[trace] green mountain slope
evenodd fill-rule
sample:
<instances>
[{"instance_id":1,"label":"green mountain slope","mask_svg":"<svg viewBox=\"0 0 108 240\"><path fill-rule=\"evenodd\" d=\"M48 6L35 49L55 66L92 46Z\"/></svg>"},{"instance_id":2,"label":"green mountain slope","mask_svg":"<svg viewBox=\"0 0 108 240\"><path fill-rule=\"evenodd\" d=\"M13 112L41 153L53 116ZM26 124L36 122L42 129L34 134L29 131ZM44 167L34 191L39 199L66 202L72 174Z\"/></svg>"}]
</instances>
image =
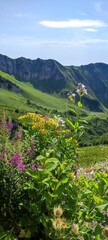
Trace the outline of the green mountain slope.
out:
<instances>
[{"instance_id":1,"label":"green mountain slope","mask_svg":"<svg viewBox=\"0 0 108 240\"><path fill-rule=\"evenodd\" d=\"M30 83L34 88L39 90L43 92L49 93L51 95L55 93L60 95L65 98L68 91L75 91L76 87L79 82L85 84L88 90L88 95L83 100L84 105L88 110L95 111L104 111L104 107L108 108L108 65L103 63L90 64L88 65L78 67L76 66L63 66L58 62L52 59L46 60L39 59L39 58L35 60L27 59L23 57L16 59L12 59L6 56L0 54L0 70L4 72L14 76L20 83ZM61 109L61 107L58 107L56 103L57 99L51 101L49 106L49 98L44 100L42 94L41 105L46 105L50 108L54 107ZM39 101L34 98L35 93L29 89L31 91L25 93L25 97L34 101ZM20 89L10 85L9 84L8 89L14 92L15 91L20 93ZM1 83L1 87L3 88L3 83ZM39 99L41 94L39 93ZM29 93L29 98L28 96ZM62 104L64 107L63 103Z\"/></svg>"},{"instance_id":2,"label":"green mountain slope","mask_svg":"<svg viewBox=\"0 0 108 240\"><path fill-rule=\"evenodd\" d=\"M46 93L44 93L36 89L29 83L22 82L18 81L15 77L1 71L0 72L0 86L1 84L0 93L0 107L3 108L9 108L16 109L16 111L23 111L21 112L31 111L33 112L38 110L40 112L44 111L44 112L48 110L49 111L55 111L62 112L62 113L69 110L72 106L72 105L68 100L55 97L50 95ZM73 108L77 108L77 107L73 105Z\"/></svg>"}]
</instances>

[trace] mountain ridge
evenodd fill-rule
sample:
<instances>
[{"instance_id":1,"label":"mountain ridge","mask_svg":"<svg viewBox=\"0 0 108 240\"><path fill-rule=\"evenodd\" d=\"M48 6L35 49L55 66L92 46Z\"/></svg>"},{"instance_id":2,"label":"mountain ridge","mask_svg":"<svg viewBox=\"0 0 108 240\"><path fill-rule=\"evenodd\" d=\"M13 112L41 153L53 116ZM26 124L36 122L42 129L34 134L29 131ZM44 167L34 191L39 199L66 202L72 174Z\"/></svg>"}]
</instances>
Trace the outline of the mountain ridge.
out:
<instances>
[{"instance_id":1,"label":"mountain ridge","mask_svg":"<svg viewBox=\"0 0 108 240\"><path fill-rule=\"evenodd\" d=\"M40 91L49 93L50 94L57 93L61 93L61 97L66 96L66 95L68 91L75 91L76 87L79 82L83 83L87 87L89 94L89 95L87 102L85 99L85 105L88 104L90 105L90 99L93 99L97 101L103 105L108 108L108 64L99 62L97 63L91 63L86 65L76 66L71 65L69 66L64 66L57 61L52 59L44 60L43 60L39 58L32 60L28 58L21 57L14 59L10 58L5 55L0 54L0 70L11 75L15 76L17 80L24 82L30 82L35 88L40 90Z\"/></svg>"}]
</instances>

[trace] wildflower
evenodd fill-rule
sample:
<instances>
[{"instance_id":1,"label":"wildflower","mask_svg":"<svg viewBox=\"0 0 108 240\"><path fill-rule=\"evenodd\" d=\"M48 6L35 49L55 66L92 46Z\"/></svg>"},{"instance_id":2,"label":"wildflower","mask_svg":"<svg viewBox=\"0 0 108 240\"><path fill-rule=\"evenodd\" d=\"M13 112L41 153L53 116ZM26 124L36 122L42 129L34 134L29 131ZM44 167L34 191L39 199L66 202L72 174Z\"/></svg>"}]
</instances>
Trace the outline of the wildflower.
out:
<instances>
[{"instance_id":1,"label":"wildflower","mask_svg":"<svg viewBox=\"0 0 108 240\"><path fill-rule=\"evenodd\" d=\"M54 207L54 214L56 217L60 217L63 213L63 211L61 207L60 208L60 204L58 207Z\"/></svg>"},{"instance_id":2,"label":"wildflower","mask_svg":"<svg viewBox=\"0 0 108 240\"><path fill-rule=\"evenodd\" d=\"M54 120L52 121L54 121L56 126L59 127L60 126L64 127L65 125L65 121L61 118L63 117L60 117L54 116Z\"/></svg>"},{"instance_id":3,"label":"wildflower","mask_svg":"<svg viewBox=\"0 0 108 240\"><path fill-rule=\"evenodd\" d=\"M79 95L83 95L86 94L87 96L87 90L84 84L80 83L78 83L77 90L76 91Z\"/></svg>"},{"instance_id":4,"label":"wildflower","mask_svg":"<svg viewBox=\"0 0 108 240\"><path fill-rule=\"evenodd\" d=\"M18 162L17 169L20 169L18 170L22 169L22 171L25 171L26 170L26 166L20 162Z\"/></svg>"},{"instance_id":5,"label":"wildflower","mask_svg":"<svg viewBox=\"0 0 108 240\"><path fill-rule=\"evenodd\" d=\"M30 168L30 169L35 170L36 170L36 169L35 165L31 165Z\"/></svg>"},{"instance_id":6,"label":"wildflower","mask_svg":"<svg viewBox=\"0 0 108 240\"><path fill-rule=\"evenodd\" d=\"M79 227L78 224L74 224L74 222L71 227L72 232L76 235L77 235L79 231Z\"/></svg>"},{"instance_id":7,"label":"wildflower","mask_svg":"<svg viewBox=\"0 0 108 240\"><path fill-rule=\"evenodd\" d=\"M21 140L22 138L23 132L22 134L22 129L20 127L19 131L17 131L15 136L17 140Z\"/></svg>"},{"instance_id":8,"label":"wildflower","mask_svg":"<svg viewBox=\"0 0 108 240\"><path fill-rule=\"evenodd\" d=\"M68 96L70 100L74 102L75 100L76 94L72 92L70 92L66 95Z\"/></svg>"},{"instance_id":9,"label":"wildflower","mask_svg":"<svg viewBox=\"0 0 108 240\"><path fill-rule=\"evenodd\" d=\"M26 155L28 155L32 154L33 150L32 152L32 149L28 149L26 153Z\"/></svg>"},{"instance_id":10,"label":"wildflower","mask_svg":"<svg viewBox=\"0 0 108 240\"><path fill-rule=\"evenodd\" d=\"M66 219L62 218L57 218L52 221L54 229L57 230L61 230L62 228L66 228L67 226L67 224Z\"/></svg>"},{"instance_id":11,"label":"wildflower","mask_svg":"<svg viewBox=\"0 0 108 240\"><path fill-rule=\"evenodd\" d=\"M20 155L18 153L17 155L13 155L12 158L11 164L13 165L18 164L18 163L20 159Z\"/></svg>"},{"instance_id":12,"label":"wildflower","mask_svg":"<svg viewBox=\"0 0 108 240\"><path fill-rule=\"evenodd\" d=\"M47 134L49 132L45 129L40 129L39 132L41 134Z\"/></svg>"},{"instance_id":13,"label":"wildflower","mask_svg":"<svg viewBox=\"0 0 108 240\"><path fill-rule=\"evenodd\" d=\"M60 117L59 116L57 126L60 126L60 124L63 128L65 125L65 124L64 120Z\"/></svg>"},{"instance_id":14,"label":"wildflower","mask_svg":"<svg viewBox=\"0 0 108 240\"><path fill-rule=\"evenodd\" d=\"M11 134L13 127L13 123L9 122L6 122L6 133L10 134L9 133Z\"/></svg>"},{"instance_id":15,"label":"wildflower","mask_svg":"<svg viewBox=\"0 0 108 240\"><path fill-rule=\"evenodd\" d=\"M62 218L62 228L66 228L67 227L67 223L66 219Z\"/></svg>"},{"instance_id":16,"label":"wildflower","mask_svg":"<svg viewBox=\"0 0 108 240\"><path fill-rule=\"evenodd\" d=\"M71 92L67 93L68 98L70 96L72 96L73 98L77 95L75 93Z\"/></svg>"},{"instance_id":17,"label":"wildflower","mask_svg":"<svg viewBox=\"0 0 108 240\"><path fill-rule=\"evenodd\" d=\"M73 94L72 92L71 97L75 98L76 94L74 92Z\"/></svg>"}]
</instances>

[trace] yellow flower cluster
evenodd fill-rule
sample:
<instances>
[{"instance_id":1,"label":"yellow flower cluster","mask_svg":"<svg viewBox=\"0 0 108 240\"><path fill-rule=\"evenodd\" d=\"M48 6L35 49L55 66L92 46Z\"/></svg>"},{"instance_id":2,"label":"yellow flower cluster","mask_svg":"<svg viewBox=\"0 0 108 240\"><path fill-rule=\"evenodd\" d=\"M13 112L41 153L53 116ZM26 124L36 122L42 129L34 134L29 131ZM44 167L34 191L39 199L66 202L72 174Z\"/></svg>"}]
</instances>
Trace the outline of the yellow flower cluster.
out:
<instances>
[{"instance_id":1,"label":"yellow flower cluster","mask_svg":"<svg viewBox=\"0 0 108 240\"><path fill-rule=\"evenodd\" d=\"M47 118L49 117L43 117L42 115L33 113L29 113L23 116L21 116L17 119L24 121L22 120L26 120L28 125L28 122L31 126L33 130L37 130L40 134L47 134L48 132L48 130L53 130L51 129L55 130L57 125L57 119Z\"/></svg>"},{"instance_id":2,"label":"yellow flower cluster","mask_svg":"<svg viewBox=\"0 0 108 240\"><path fill-rule=\"evenodd\" d=\"M29 119L33 121L39 120L42 116L43 115L33 113L29 113L27 114L26 114L22 116L19 117L18 120Z\"/></svg>"}]
</instances>

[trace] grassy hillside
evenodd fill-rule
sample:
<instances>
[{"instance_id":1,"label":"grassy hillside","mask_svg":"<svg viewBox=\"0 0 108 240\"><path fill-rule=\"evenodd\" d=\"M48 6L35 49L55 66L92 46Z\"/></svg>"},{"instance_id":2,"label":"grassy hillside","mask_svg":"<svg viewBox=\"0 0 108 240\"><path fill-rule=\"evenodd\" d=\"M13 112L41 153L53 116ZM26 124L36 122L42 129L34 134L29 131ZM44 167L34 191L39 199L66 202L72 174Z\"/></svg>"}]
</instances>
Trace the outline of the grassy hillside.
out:
<instances>
[{"instance_id":1,"label":"grassy hillside","mask_svg":"<svg viewBox=\"0 0 108 240\"><path fill-rule=\"evenodd\" d=\"M16 79L15 77L0 71L0 81L4 82L4 89L3 86L0 90L0 109L5 109L14 110L17 112L24 112L33 111L31 112L40 111L50 111L54 110L58 112L62 112L62 113L67 111L71 108L73 107L74 109L77 108L74 104L72 107L72 103L67 100L55 97L37 90L29 83L21 82L17 80ZM19 93L8 90L6 83L10 83L17 87L20 91Z\"/></svg>"},{"instance_id":2,"label":"grassy hillside","mask_svg":"<svg viewBox=\"0 0 108 240\"><path fill-rule=\"evenodd\" d=\"M108 161L108 145L97 145L99 146L94 146L79 148L78 151L78 161L80 166L82 167L86 166L84 167L94 166L94 164L105 161Z\"/></svg>"}]
</instances>

